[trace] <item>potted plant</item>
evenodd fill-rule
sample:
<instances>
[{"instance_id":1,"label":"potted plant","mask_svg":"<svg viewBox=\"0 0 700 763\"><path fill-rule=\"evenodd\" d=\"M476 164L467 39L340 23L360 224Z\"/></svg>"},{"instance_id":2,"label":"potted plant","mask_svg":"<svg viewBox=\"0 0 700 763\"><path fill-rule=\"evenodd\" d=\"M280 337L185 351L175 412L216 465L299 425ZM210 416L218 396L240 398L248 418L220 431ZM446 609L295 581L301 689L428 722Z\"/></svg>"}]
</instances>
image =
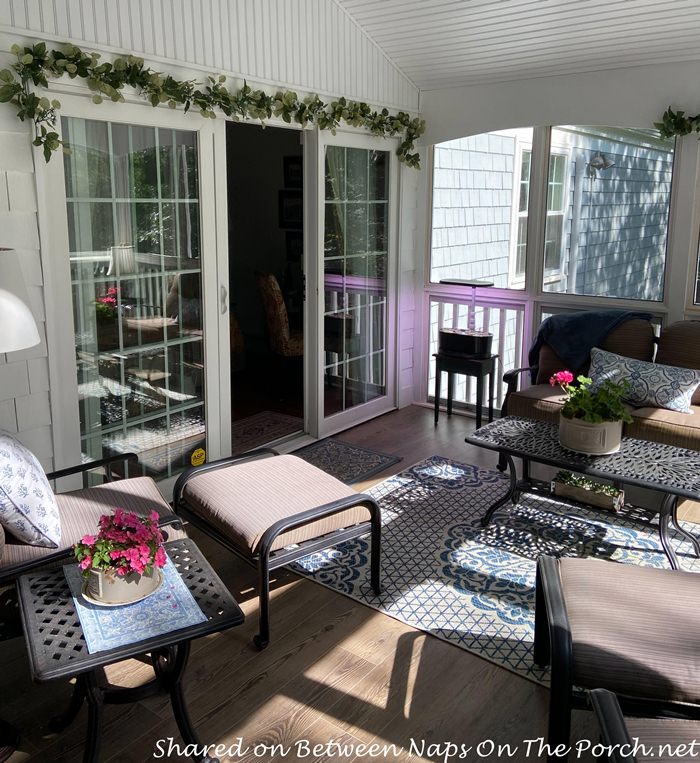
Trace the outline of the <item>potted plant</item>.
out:
<instances>
[{"instance_id":1,"label":"potted plant","mask_svg":"<svg viewBox=\"0 0 700 763\"><path fill-rule=\"evenodd\" d=\"M552 480L550 486L551 494L570 499L586 504L619 512L624 505L624 490L613 485L592 480L582 475L578 475L568 471L559 471Z\"/></svg>"},{"instance_id":2,"label":"potted plant","mask_svg":"<svg viewBox=\"0 0 700 763\"><path fill-rule=\"evenodd\" d=\"M628 386L626 380L619 383L606 380L592 389L592 379L579 374L574 383L574 376L569 370L556 372L549 380L551 386L559 385L565 393L564 404L560 412L559 433L560 444L567 449L590 455L605 455L619 451L622 435L623 422L631 423L633 419L622 401Z\"/></svg>"},{"instance_id":3,"label":"potted plant","mask_svg":"<svg viewBox=\"0 0 700 763\"><path fill-rule=\"evenodd\" d=\"M119 314L118 299L119 287L109 287L105 294L99 296L94 300L96 324L97 324L97 341L98 349L111 349L119 346L118 318Z\"/></svg>"},{"instance_id":4,"label":"potted plant","mask_svg":"<svg viewBox=\"0 0 700 763\"><path fill-rule=\"evenodd\" d=\"M163 547L163 535L158 525L159 515L154 511L147 517L141 517L134 513L116 509L114 514L102 515L99 520L99 529L97 535L85 535L74 547L74 553L85 578L83 594L94 603L109 605L127 604L144 598L157 589L162 581L160 569L167 563L167 556Z\"/></svg>"}]
</instances>

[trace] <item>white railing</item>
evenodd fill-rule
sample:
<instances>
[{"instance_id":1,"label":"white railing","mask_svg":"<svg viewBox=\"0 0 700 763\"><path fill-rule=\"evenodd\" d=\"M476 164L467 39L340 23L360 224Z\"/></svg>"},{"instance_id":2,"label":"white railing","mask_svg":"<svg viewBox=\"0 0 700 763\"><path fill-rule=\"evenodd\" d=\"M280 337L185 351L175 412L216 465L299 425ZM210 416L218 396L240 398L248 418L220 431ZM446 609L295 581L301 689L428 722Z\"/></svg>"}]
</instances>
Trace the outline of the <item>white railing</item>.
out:
<instances>
[{"instance_id":1,"label":"white railing","mask_svg":"<svg viewBox=\"0 0 700 763\"><path fill-rule=\"evenodd\" d=\"M498 354L494 406L501 408L506 389L502 381L503 372L520 366L523 355L525 304L509 304L477 297L476 304L472 305L470 297L460 297L429 294L429 348L428 395L433 397L435 384L435 360L433 355L438 349L439 330L443 328L469 328L471 313L474 309L474 325L477 330L493 333L492 352ZM476 404L476 379L456 374L454 388L454 401L470 404Z\"/></svg>"}]
</instances>

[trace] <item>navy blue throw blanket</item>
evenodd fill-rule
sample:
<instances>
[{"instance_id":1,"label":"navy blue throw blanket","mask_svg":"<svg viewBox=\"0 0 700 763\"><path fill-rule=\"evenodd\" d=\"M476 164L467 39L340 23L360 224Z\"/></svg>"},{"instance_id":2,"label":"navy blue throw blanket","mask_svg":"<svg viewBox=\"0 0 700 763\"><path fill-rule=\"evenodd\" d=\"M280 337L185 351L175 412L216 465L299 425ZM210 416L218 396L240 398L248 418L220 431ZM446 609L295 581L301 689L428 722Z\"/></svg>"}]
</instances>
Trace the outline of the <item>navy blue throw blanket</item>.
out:
<instances>
[{"instance_id":1,"label":"navy blue throw blanket","mask_svg":"<svg viewBox=\"0 0 700 763\"><path fill-rule=\"evenodd\" d=\"M584 311L572 313L557 314L549 317L541 324L538 333L530 350L528 358L531 369L531 379L534 384L538 373L540 347L547 343L571 371L575 372L584 366L588 360L592 348L600 345L611 331L621 324L631 319L651 320L651 314L637 311L603 310L605 311Z\"/></svg>"}]
</instances>

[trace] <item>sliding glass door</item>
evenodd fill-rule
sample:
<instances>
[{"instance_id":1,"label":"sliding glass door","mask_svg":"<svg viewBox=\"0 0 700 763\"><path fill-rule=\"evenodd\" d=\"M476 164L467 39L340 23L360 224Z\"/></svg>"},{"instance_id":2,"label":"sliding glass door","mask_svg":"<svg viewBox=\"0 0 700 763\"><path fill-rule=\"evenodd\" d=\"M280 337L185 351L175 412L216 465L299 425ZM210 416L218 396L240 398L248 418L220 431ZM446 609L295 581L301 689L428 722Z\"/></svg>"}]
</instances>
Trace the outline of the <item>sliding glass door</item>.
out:
<instances>
[{"instance_id":1,"label":"sliding glass door","mask_svg":"<svg viewBox=\"0 0 700 763\"><path fill-rule=\"evenodd\" d=\"M320 193L322 208L322 255L318 310L322 321L320 329L320 434L331 433L395 407L394 372L396 364L393 338L394 242L393 165L395 157L387 143L362 140L351 140L346 136L322 146L322 184Z\"/></svg>"},{"instance_id":2,"label":"sliding glass door","mask_svg":"<svg viewBox=\"0 0 700 763\"><path fill-rule=\"evenodd\" d=\"M79 432L70 432L70 444L78 434L82 459L96 459L128 452L138 453L140 472L161 481L166 492L173 479L186 467L224 454L228 434L220 432L221 412L229 395L228 368L224 376L221 366L227 362L227 297L220 271L213 192L212 132L183 128L181 115L175 127L163 117L155 124L93 120L78 116L62 117L62 139L66 147L60 179L52 167L54 187L62 182L65 198L63 235L56 238L53 257L56 267L69 272L70 302L61 322L67 331L69 313L74 349L72 377L76 383L63 388L62 397L68 407L76 397ZM70 357L61 360L66 380L70 374Z\"/></svg>"}]
</instances>

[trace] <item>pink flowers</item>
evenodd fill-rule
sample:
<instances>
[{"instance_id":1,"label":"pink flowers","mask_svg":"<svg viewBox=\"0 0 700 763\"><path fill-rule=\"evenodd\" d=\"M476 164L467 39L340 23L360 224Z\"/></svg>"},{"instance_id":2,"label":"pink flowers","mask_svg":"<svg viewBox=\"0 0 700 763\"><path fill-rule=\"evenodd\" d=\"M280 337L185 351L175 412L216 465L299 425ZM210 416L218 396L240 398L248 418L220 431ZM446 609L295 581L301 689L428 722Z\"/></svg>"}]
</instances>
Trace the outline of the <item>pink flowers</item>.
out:
<instances>
[{"instance_id":1,"label":"pink flowers","mask_svg":"<svg viewBox=\"0 0 700 763\"><path fill-rule=\"evenodd\" d=\"M108 306L108 307L116 309L117 303L117 296L119 291L119 287L109 287L106 294L101 296L96 299L96 302Z\"/></svg>"},{"instance_id":2,"label":"pink flowers","mask_svg":"<svg viewBox=\"0 0 700 763\"><path fill-rule=\"evenodd\" d=\"M566 385L571 384L574 380L574 375L570 371L566 370L562 370L557 372L549 378L549 383L551 386L560 385L562 388Z\"/></svg>"},{"instance_id":3,"label":"pink flowers","mask_svg":"<svg viewBox=\"0 0 700 763\"><path fill-rule=\"evenodd\" d=\"M91 569L110 570L121 576L131 573L148 574L153 567L163 567L167 561L167 556L163 548L163 536L158 526L159 514L154 511L146 518L119 508L111 515L102 515L99 520L99 531L97 535L85 535L73 548L81 570L87 574Z\"/></svg>"}]
</instances>

